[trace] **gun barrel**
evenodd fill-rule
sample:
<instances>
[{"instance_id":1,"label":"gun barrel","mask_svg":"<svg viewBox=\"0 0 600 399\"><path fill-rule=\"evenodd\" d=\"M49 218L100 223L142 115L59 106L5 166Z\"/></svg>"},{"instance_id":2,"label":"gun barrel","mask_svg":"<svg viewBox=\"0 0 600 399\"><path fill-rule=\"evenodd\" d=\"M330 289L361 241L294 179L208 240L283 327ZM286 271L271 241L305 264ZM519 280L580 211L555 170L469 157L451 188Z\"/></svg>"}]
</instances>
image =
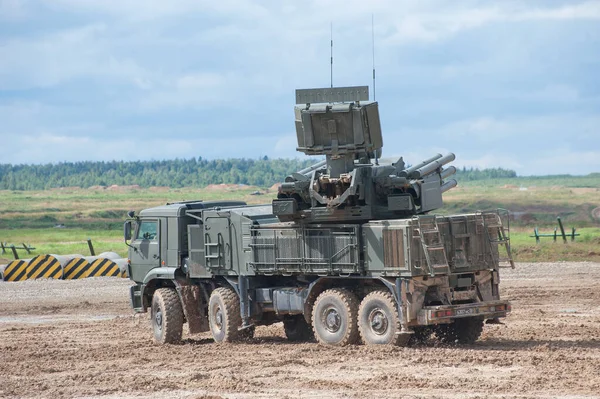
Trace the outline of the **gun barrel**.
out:
<instances>
[{"instance_id":1,"label":"gun barrel","mask_svg":"<svg viewBox=\"0 0 600 399\"><path fill-rule=\"evenodd\" d=\"M449 167L442 170L440 174L441 178L444 179L456 173L456 168L453 166L449 166Z\"/></svg>"},{"instance_id":2,"label":"gun barrel","mask_svg":"<svg viewBox=\"0 0 600 399\"><path fill-rule=\"evenodd\" d=\"M457 181L454 179L453 179L446 181L440 188L441 192L443 193L457 186Z\"/></svg>"},{"instance_id":3,"label":"gun barrel","mask_svg":"<svg viewBox=\"0 0 600 399\"><path fill-rule=\"evenodd\" d=\"M453 153L450 153L433 161L424 166L423 166L416 170L411 173L409 177L414 179L418 179L423 177L431 173L446 164L455 160L455 156Z\"/></svg>"},{"instance_id":4,"label":"gun barrel","mask_svg":"<svg viewBox=\"0 0 600 399\"><path fill-rule=\"evenodd\" d=\"M434 156L418 164L406 169L397 174L401 177L408 177L415 171L438 159L442 158L442 154L439 154L439 153Z\"/></svg>"},{"instance_id":5,"label":"gun barrel","mask_svg":"<svg viewBox=\"0 0 600 399\"><path fill-rule=\"evenodd\" d=\"M326 165L327 161L326 160L322 160L317 163L312 165L297 172L298 174L302 174L305 175L325 165Z\"/></svg>"}]
</instances>

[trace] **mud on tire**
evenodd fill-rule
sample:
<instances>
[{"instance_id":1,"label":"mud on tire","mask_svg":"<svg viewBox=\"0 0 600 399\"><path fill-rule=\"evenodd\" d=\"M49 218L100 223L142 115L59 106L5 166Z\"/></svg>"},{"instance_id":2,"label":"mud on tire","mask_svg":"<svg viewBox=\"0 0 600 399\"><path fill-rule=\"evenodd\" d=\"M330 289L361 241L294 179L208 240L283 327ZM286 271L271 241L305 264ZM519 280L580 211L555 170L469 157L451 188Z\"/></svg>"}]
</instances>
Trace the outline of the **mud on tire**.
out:
<instances>
[{"instance_id":1,"label":"mud on tire","mask_svg":"<svg viewBox=\"0 0 600 399\"><path fill-rule=\"evenodd\" d=\"M345 346L351 344L356 343L358 339L358 325L357 320L358 300L355 294L345 289L334 288L326 290L319 295L313 307L312 314L312 325L315 337L319 343L337 346Z\"/></svg>"},{"instance_id":2,"label":"mud on tire","mask_svg":"<svg viewBox=\"0 0 600 399\"><path fill-rule=\"evenodd\" d=\"M360 335L363 341L367 345L403 345L407 337L396 334L400 329L398 314L395 300L391 293L387 290L377 290L368 294L361 302L358 314Z\"/></svg>"},{"instance_id":3,"label":"mud on tire","mask_svg":"<svg viewBox=\"0 0 600 399\"><path fill-rule=\"evenodd\" d=\"M151 320L155 342L163 344L175 343L181 341L184 318L183 311L177 292L172 288L161 288L154 291L151 308Z\"/></svg>"},{"instance_id":4,"label":"mud on tire","mask_svg":"<svg viewBox=\"0 0 600 399\"><path fill-rule=\"evenodd\" d=\"M241 324L241 316L239 298L232 288L221 287L214 290L210 297L208 309L210 330L216 343L235 341L240 338L240 334L238 328Z\"/></svg>"}]
</instances>

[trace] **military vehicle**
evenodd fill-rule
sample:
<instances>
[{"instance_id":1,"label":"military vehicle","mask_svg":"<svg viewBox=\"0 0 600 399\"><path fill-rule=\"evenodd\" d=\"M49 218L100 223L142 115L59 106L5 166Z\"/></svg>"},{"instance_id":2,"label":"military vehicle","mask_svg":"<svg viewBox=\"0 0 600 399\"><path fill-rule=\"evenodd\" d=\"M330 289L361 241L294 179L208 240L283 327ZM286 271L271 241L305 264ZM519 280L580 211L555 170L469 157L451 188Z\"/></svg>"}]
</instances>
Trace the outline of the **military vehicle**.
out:
<instances>
[{"instance_id":1,"label":"military vehicle","mask_svg":"<svg viewBox=\"0 0 600 399\"><path fill-rule=\"evenodd\" d=\"M196 201L172 203L130 214L123 229L129 252L128 276L136 283L130 291L132 307L136 312L150 312L155 341L169 344L181 339L184 322L192 334L209 331L218 344L251 337L256 326L282 322L287 339L295 341L316 339L319 343L340 346L357 343L403 345L428 338L433 332L443 342L473 343L481 333L485 321L497 322L511 311L510 303L499 296L499 268L513 267L506 214L499 211L435 217L430 212L442 206L442 193L456 185L456 181L447 179L456 169L443 166L455 159L453 154L435 156L408 168L402 158L389 165L379 165L383 143L377 102L368 102L368 86L297 90L295 112L298 151L326 158L312 166L286 177L271 205L250 206L238 201Z\"/></svg>"}]
</instances>

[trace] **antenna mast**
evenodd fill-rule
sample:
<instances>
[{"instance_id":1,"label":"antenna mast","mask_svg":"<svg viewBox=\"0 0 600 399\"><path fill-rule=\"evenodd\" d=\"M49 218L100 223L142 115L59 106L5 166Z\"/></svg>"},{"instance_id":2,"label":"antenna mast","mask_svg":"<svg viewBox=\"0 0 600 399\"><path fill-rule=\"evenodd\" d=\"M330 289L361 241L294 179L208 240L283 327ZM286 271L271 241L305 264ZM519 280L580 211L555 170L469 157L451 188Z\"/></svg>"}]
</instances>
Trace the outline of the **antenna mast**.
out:
<instances>
[{"instance_id":1,"label":"antenna mast","mask_svg":"<svg viewBox=\"0 0 600 399\"><path fill-rule=\"evenodd\" d=\"M373 99L375 102L376 98L376 86L375 61L375 57L374 36L374 14L372 14L372 55L373 67L372 71L373 87Z\"/></svg>"},{"instance_id":2,"label":"antenna mast","mask_svg":"<svg viewBox=\"0 0 600 399\"><path fill-rule=\"evenodd\" d=\"M330 28L330 87L333 88L333 32L332 23L331 21Z\"/></svg>"}]
</instances>

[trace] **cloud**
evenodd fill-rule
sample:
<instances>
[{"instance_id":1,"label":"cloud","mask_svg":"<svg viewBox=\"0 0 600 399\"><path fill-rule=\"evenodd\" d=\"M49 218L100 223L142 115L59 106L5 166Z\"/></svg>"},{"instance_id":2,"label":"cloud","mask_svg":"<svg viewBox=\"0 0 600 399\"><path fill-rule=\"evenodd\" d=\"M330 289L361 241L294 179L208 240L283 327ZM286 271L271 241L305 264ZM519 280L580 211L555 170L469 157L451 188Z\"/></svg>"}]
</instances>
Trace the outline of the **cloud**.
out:
<instances>
[{"instance_id":1,"label":"cloud","mask_svg":"<svg viewBox=\"0 0 600 399\"><path fill-rule=\"evenodd\" d=\"M543 173L586 173L600 169L592 157L599 148L600 100L597 72L600 67L600 53L595 49L600 36L600 3L592 1L472 2L421 1L415 2L342 0L295 2L264 1L211 1L0 0L0 137L7 142L30 146L5 155L2 162L46 162L56 160L104 159L141 159L196 156L211 157L244 156L297 156L293 124L294 88L329 86L330 25L333 21L334 49L334 85L370 84L372 69L371 14L375 17L375 61L386 156L403 156L414 164L438 152L457 152L457 165L514 167L520 174ZM552 164L553 153L587 160L559 166Z\"/></svg>"}]
</instances>

